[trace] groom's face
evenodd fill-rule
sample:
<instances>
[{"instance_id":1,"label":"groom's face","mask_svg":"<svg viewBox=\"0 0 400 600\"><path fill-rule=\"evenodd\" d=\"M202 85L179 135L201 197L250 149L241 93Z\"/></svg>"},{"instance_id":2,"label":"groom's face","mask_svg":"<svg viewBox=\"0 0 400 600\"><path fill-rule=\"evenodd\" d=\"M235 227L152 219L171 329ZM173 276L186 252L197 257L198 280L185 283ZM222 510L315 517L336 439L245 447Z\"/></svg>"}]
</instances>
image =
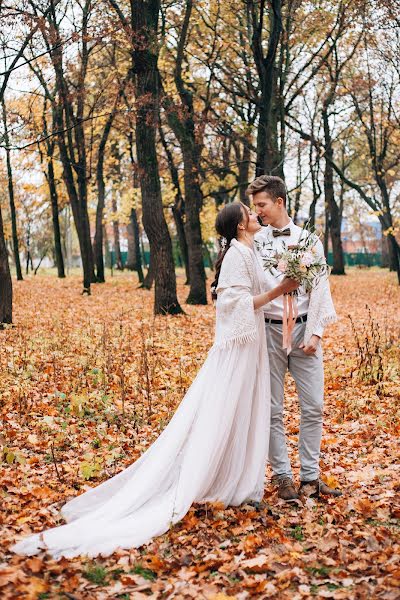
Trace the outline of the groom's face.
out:
<instances>
[{"instance_id":1,"label":"groom's face","mask_svg":"<svg viewBox=\"0 0 400 600\"><path fill-rule=\"evenodd\" d=\"M265 226L275 222L280 216L282 212L282 204L283 202L281 198L279 198L274 201L270 195L267 192L264 191L255 193L252 198L254 209L260 219Z\"/></svg>"}]
</instances>

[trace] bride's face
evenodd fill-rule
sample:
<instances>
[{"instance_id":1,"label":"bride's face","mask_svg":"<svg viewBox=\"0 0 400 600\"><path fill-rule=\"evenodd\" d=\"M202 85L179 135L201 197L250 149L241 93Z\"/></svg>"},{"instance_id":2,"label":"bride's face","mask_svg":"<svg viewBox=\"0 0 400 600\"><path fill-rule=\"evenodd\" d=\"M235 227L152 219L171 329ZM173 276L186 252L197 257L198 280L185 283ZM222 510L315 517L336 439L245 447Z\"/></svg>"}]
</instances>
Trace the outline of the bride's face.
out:
<instances>
[{"instance_id":1,"label":"bride's face","mask_svg":"<svg viewBox=\"0 0 400 600\"><path fill-rule=\"evenodd\" d=\"M245 225L246 231L252 235L260 230L261 226L258 220L258 215L246 206L242 204L242 210L244 218L243 219L243 225Z\"/></svg>"}]
</instances>

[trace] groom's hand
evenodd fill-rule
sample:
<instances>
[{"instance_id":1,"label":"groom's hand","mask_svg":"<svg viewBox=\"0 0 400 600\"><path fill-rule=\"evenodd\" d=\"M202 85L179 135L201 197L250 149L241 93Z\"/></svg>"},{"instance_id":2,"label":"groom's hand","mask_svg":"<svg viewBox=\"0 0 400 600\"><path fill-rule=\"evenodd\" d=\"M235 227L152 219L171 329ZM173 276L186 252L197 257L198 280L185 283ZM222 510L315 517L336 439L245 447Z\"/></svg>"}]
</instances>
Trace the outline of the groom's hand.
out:
<instances>
[{"instance_id":1,"label":"groom's hand","mask_svg":"<svg viewBox=\"0 0 400 600\"><path fill-rule=\"evenodd\" d=\"M320 342L320 337L314 334L312 336L306 346L303 342L299 347L303 349L304 353L307 355L311 355L315 354L319 346Z\"/></svg>"}]
</instances>

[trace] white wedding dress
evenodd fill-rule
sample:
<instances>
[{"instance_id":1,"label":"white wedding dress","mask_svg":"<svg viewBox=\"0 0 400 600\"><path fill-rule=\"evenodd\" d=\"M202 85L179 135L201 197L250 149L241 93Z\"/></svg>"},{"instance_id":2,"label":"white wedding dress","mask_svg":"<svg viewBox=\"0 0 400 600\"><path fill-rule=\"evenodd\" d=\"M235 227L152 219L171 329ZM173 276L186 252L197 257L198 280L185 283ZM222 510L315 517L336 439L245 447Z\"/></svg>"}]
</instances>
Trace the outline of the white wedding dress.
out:
<instances>
[{"instance_id":1,"label":"white wedding dress","mask_svg":"<svg viewBox=\"0 0 400 600\"><path fill-rule=\"evenodd\" d=\"M194 502L220 501L225 505L239 505L247 500L260 501L263 496L265 469L269 439L270 396L268 363L262 309L254 311L253 296L263 291L263 272L254 251L234 239L223 261L219 281L216 308L216 333L215 342L203 365L170 422L158 438L138 460L116 476L70 501L62 508L62 514L68 523L22 539L11 549L19 554L32 555L45 549L55 558L66 557L108 555L118 548L138 547L167 531L170 525L182 519Z\"/></svg>"}]
</instances>

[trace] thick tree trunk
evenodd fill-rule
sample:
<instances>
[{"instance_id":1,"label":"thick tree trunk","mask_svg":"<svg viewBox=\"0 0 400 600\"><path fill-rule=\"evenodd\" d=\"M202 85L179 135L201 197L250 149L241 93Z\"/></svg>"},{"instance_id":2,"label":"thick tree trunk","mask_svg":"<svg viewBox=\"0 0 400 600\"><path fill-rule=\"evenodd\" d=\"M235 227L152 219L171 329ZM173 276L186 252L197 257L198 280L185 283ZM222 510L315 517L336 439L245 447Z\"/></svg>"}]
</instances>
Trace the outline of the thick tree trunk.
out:
<instances>
[{"instance_id":1,"label":"thick tree trunk","mask_svg":"<svg viewBox=\"0 0 400 600\"><path fill-rule=\"evenodd\" d=\"M264 86L262 90L261 106L257 136L257 152L256 175L266 174L275 175L284 178L283 167L283 163L279 149L278 130L278 118L279 114L278 101L277 70L274 66L271 81L264 79ZM273 94L272 100L269 98L270 94L269 88L272 84Z\"/></svg>"},{"instance_id":2,"label":"thick tree trunk","mask_svg":"<svg viewBox=\"0 0 400 600\"><path fill-rule=\"evenodd\" d=\"M382 263L382 267L386 268L390 268L390 264L389 245L387 236L385 234L386 228L383 222L381 220L381 232L382 240L381 245Z\"/></svg>"},{"instance_id":3,"label":"thick tree trunk","mask_svg":"<svg viewBox=\"0 0 400 600\"><path fill-rule=\"evenodd\" d=\"M177 53L174 76L175 82L182 106L177 106L169 99L165 97L165 104L168 121L178 140L181 148L184 168L185 225L185 235L187 244L190 285L190 291L186 303L193 304L207 304L206 279L203 256L203 245L200 220L200 212L203 201L203 195L200 184L201 158L201 146L196 134L196 115L193 100L193 94L182 76L182 70L185 49L189 32L189 26L193 5L193 0L186 0L186 8L181 31L177 46Z\"/></svg>"},{"instance_id":4,"label":"thick tree trunk","mask_svg":"<svg viewBox=\"0 0 400 600\"><path fill-rule=\"evenodd\" d=\"M390 213L383 213L378 217L381 224L383 240L382 246L387 251L382 253L382 266L387 267L392 271L396 272L399 284L400 284L400 247L394 235L391 234L385 235L386 230L392 231L392 227L393 227L391 215Z\"/></svg>"},{"instance_id":5,"label":"thick tree trunk","mask_svg":"<svg viewBox=\"0 0 400 600\"><path fill-rule=\"evenodd\" d=\"M59 278L65 278L65 273L61 242L61 236L59 218L58 196L54 172L54 168L52 155L50 155L48 159L48 168L47 177L49 188L51 202L54 243L54 252L58 275Z\"/></svg>"},{"instance_id":6,"label":"thick tree trunk","mask_svg":"<svg viewBox=\"0 0 400 600\"><path fill-rule=\"evenodd\" d=\"M339 208L335 200L332 162L333 160L333 151L329 126L328 112L323 109L322 114L324 129L326 156L324 178L324 183L325 201L329 216L329 229L332 246L333 262L332 273L338 275L344 275L345 271L344 256L341 238L341 216Z\"/></svg>"},{"instance_id":7,"label":"thick tree trunk","mask_svg":"<svg viewBox=\"0 0 400 600\"><path fill-rule=\"evenodd\" d=\"M90 294L90 287L92 282L96 281L94 270L94 262L90 234L90 227L88 213L87 209L86 184L82 175L79 176L78 183L78 190L76 186L70 159L63 132L64 123L62 115L62 108L59 104L55 109L58 132L57 137L63 169L63 176L71 206L73 216L78 238L83 269L83 293ZM76 165L78 171L83 168L86 174L86 168L83 163L80 166Z\"/></svg>"},{"instance_id":8,"label":"thick tree trunk","mask_svg":"<svg viewBox=\"0 0 400 600\"><path fill-rule=\"evenodd\" d=\"M388 267L391 272L396 272L397 270L397 262L396 257L395 246L391 241L390 237L391 238L393 236L388 236Z\"/></svg>"},{"instance_id":9,"label":"thick tree trunk","mask_svg":"<svg viewBox=\"0 0 400 600\"><path fill-rule=\"evenodd\" d=\"M396 239L393 235L389 235L389 246L391 257L391 263L394 268L392 269L396 272L399 285L400 285L400 247Z\"/></svg>"},{"instance_id":10,"label":"thick tree trunk","mask_svg":"<svg viewBox=\"0 0 400 600\"><path fill-rule=\"evenodd\" d=\"M142 196L143 224L150 243L151 261L155 279L155 297L154 310L155 314L174 314L183 313L177 298L176 280L171 241L163 210L158 164L156 138L156 130L159 119L159 75L157 66L158 56L158 47L152 38L156 38L159 13L159 0L144 2L136 0L132 2L132 28L137 45L132 51L132 64L135 75L135 87L137 108L136 123L136 140L140 181Z\"/></svg>"},{"instance_id":11,"label":"thick tree trunk","mask_svg":"<svg viewBox=\"0 0 400 600\"><path fill-rule=\"evenodd\" d=\"M278 146L278 137L277 124L280 112L278 87L277 83L278 71L275 64L277 51L282 30L282 0L270 0L270 29L267 53L264 57L263 42L262 38L265 2L256 3L252 0L246 0L249 10L253 17L253 31L251 45L260 83L259 114L259 119L257 135L256 177L265 173L283 176L283 167Z\"/></svg>"},{"instance_id":12,"label":"thick tree trunk","mask_svg":"<svg viewBox=\"0 0 400 600\"><path fill-rule=\"evenodd\" d=\"M5 143L8 184L9 199L11 219L12 229L13 251L17 277L17 280L23 280L19 251L19 244L17 227L17 223L15 203L14 194L13 177L11 159L11 154L9 146L9 141L6 109L4 97L2 99L2 111L4 131L4 139Z\"/></svg>"},{"instance_id":13,"label":"thick tree trunk","mask_svg":"<svg viewBox=\"0 0 400 600\"><path fill-rule=\"evenodd\" d=\"M314 196L309 208L309 213L308 222L310 227L313 228L315 227L316 210L317 198Z\"/></svg>"},{"instance_id":14,"label":"thick tree trunk","mask_svg":"<svg viewBox=\"0 0 400 600\"><path fill-rule=\"evenodd\" d=\"M87 1L83 6L81 37L82 46L78 85L75 90L76 96L76 115L73 110L72 95L65 77L63 63L63 47L57 17L53 5L49 15L49 29L52 35L51 41L44 33L46 43L48 48L52 47L51 57L56 76L56 90L58 98L54 105L54 116L58 133L57 137L63 169L63 176L70 202L78 238L83 268L83 293L90 294L90 285L97 280L94 271L94 259L91 241L89 217L87 203L87 154L84 127L85 82L88 59L88 48L87 31L90 7Z\"/></svg>"},{"instance_id":15,"label":"thick tree trunk","mask_svg":"<svg viewBox=\"0 0 400 600\"><path fill-rule=\"evenodd\" d=\"M52 111L52 136L48 136L47 117L47 102L48 98L47 89L45 86L45 95L42 119L44 136L49 139L46 140L47 158L47 169L43 171L48 184L52 214L52 219L54 243L54 250L53 254L59 278L65 278L65 272L60 227L59 217L58 194L54 168L54 153L55 141L54 134L56 127L54 108ZM44 162L41 151L40 150L41 161ZM39 267L36 268L34 273L36 274Z\"/></svg>"},{"instance_id":16,"label":"thick tree trunk","mask_svg":"<svg viewBox=\"0 0 400 600\"><path fill-rule=\"evenodd\" d=\"M187 245L190 285L190 291L186 303L207 305L206 280L206 276L203 257L203 244L201 232L200 215L200 211L202 203L202 194L199 179L198 166L193 161L192 151L183 151L184 169L185 193L185 236Z\"/></svg>"},{"instance_id":17,"label":"thick tree trunk","mask_svg":"<svg viewBox=\"0 0 400 600\"><path fill-rule=\"evenodd\" d=\"M12 289L12 282L9 265L7 250L5 242L1 206L0 207L0 330L4 324L12 324L12 302L13 298Z\"/></svg>"},{"instance_id":18,"label":"thick tree trunk","mask_svg":"<svg viewBox=\"0 0 400 600\"><path fill-rule=\"evenodd\" d=\"M400 283L400 267L399 246L395 238L391 233L393 229L393 221L390 203L389 193L387 187L385 179L376 172L376 180L381 192L382 201L385 211L382 216L386 225L386 230L389 230L388 240L389 258L389 266L390 270L396 272ZM379 167L380 173L383 169L383 167Z\"/></svg>"},{"instance_id":19,"label":"thick tree trunk","mask_svg":"<svg viewBox=\"0 0 400 600\"><path fill-rule=\"evenodd\" d=\"M186 303L193 304L207 304L206 279L202 249L203 245L200 220L200 212L203 200L199 177L199 163L200 159L195 138L194 120L192 113L181 121L178 114L170 105L167 109L168 121L179 141L182 152L184 171L185 220L184 227L187 251L190 291ZM185 261L186 248L183 257Z\"/></svg>"},{"instance_id":20,"label":"thick tree trunk","mask_svg":"<svg viewBox=\"0 0 400 600\"><path fill-rule=\"evenodd\" d=\"M207 304L206 279L202 249L203 245L200 220L200 212L203 200L199 177L200 165L200 156L195 137L195 132L193 112L193 108L188 100L189 106L185 106L187 116L182 121L179 115L170 104L166 104L168 121L179 141L182 152L184 172L185 221L184 226L186 242L190 288L187 304Z\"/></svg>"}]
</instances>

